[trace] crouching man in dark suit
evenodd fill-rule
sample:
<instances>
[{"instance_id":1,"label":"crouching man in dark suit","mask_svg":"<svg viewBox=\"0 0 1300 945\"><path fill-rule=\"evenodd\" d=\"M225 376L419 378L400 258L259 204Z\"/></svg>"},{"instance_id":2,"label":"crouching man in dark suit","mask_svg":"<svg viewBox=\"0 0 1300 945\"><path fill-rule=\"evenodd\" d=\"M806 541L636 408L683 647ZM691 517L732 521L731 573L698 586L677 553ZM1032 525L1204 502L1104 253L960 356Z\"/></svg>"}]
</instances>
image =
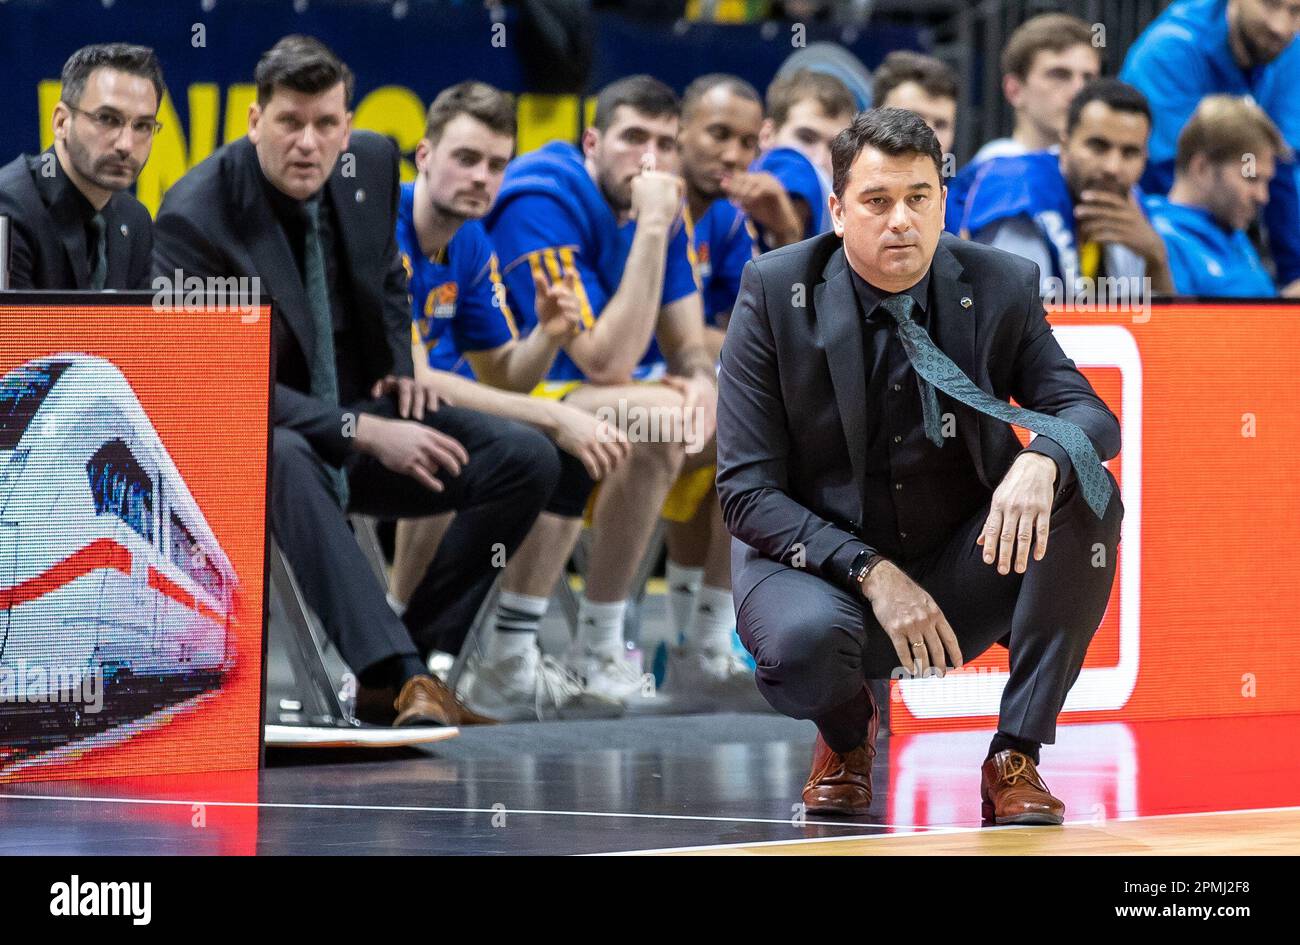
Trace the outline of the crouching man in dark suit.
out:
<instances>
[{"instance_id":1,"label":"crouching man in dark suit","mask_svg":"<svg viewBox=\"0 0 1300 945\"><path fill-rule=\"evenodd\" d=\"M270 507L272 531L313 608L361 682L358 709L384 691L394 724L464 724L488 720L469 711L425 667L424 659L439 639L462 639L496 574L527 533L559 481L559 459L546 436L530 427L437 402L413 381L407 282L394 235L399 193L398 154L386 137L350 130L352 75L327 47L310 37L289 36L264 55L256 68L257 103L250 107L249 135L220 149L170 189L157 216L154 253L154 278L258 277L261 296L279 303L273 332L276 366ZM393 612L347 525L344 510L391 518L458 512L401 619Z\"/></svg>"},{"instance_id":2,"label":"crouching man in dark suit","mask_svg":"<svg viewBox=\"0 0 1300 945\"><path fill-rule=\"evenodd\" d=\"M747 265L721 357L717 481L725 518L734 539L733 571L740 637L757 661L757 685L774 708L788 716L815 720L819 733L803 798L810 812L852 814L869 810L878 712L865 680L906 673L942 675L999 642L1009 648L1010 666L997 729L980 774L984 816L998 823L1061 823L1065 806L1049 793L1036 768L1040 744L1054 742L1056 721L1110 597L1123 510L1114 478L1102 464L1120 451L1119 423L1059 347L1040 306L1036 266L1011 255L942 234L945 198L938 142L921 117L900 108L864 112L833 142L833 232L768 254ZM1023 450L1011 423L1039 434Z\"/></svg>"},{"instance_id":3,"label":"crouching man in dark suit","mask_svg":"<svg viewBox=\"0 0 1300 945\"><path fill-rule=\"evenodd\" d=\"M38 155L21 155L0 169L0 215L11 218L10 290L141 290L149 287L152 223L148 211L129 191L148 159L159 124L156 117L164 95L163 75L153 50L139 46L115 43L86 46L76 51L65 63L61 78L61 94L53 114L54 145Z\"/></svg>"}]
</instances>

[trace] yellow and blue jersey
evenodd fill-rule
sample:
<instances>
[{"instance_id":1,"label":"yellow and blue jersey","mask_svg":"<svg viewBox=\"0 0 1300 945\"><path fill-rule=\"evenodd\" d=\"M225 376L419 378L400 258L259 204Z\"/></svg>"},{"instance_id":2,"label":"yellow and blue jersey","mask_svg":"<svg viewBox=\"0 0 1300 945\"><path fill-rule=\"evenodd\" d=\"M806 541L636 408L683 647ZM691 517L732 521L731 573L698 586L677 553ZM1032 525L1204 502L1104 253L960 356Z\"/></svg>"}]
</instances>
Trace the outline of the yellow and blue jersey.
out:
<instances>
[{"instance_id":1,"label":"yellow and blue jersey","mask_svg":"<svg viewBox=\"0 0 1300 945\"><path fill-rule=\"evenodd\" d=\"M714 201L698 221L691 220L688 213L684 219L698 288L702 294L706 324L717 327L719 316L729 317L738 294L742 271L746 263L756 256L756 237L752 222L735 205L724 199Z\"/></svg>"},{"instance_id":2,"label":"yellow and blue jersey","mask_svg":"<svg viewBox=\"0 0 1300 945\"><path fill-rule=\"evenodd\" d=\"M632 220L620 226L607 202L585 168L581 154L571 143L553 142L511 161L495 206L486 219L488 233L503 262L502 271L508 302L522 332L530 331L536 323L534 274L541 274L551 283L573 274L584 326L590 328L618 289L636 231ZM670 234L660 305L668 305L697 290L685 228L679 220ZM564 350L559 352L547 377L554 382L584 380L584 374ZM643 380L663 372L663 357L656 342L652 340L633 375Z\"/></svg>"},{"instance_id":3,"label":"yellow and blue jersey","mask_svg":"<svg viewBox=\"0 0 1300 945\"><path fill-rule=\"evenodd\" d=\"M397 241L408 276L412 310L412 337L424 348L430 367L474 377L464 352L495 349L519 336L503 287L498 259L481 221L465 221L445 248L431 258L422 254L413 221L414 183L402 184L397 225Z\"/></svg>"}]
</instances>

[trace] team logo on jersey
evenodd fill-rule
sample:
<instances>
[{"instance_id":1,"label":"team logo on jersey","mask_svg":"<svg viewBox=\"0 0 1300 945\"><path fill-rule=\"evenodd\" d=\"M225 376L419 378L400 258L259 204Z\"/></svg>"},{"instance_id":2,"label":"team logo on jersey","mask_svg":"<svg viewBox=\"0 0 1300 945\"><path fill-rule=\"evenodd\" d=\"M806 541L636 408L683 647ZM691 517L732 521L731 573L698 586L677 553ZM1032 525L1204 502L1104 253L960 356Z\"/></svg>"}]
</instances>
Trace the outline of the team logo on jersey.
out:
<instances>
[{"instance_id":1,"label":"team logo on jersey","mask_svg":"<svg viewBox=\"0 0 1300 945\"><path fill-rule=\"evenodd\" d=\"M711 276L711 267L709 242L700 242L695 245L695 259L697 276L701 284L707 283Z\"/></svg>"},{"instance_id":2,"label":"team logo on jersey","mask_svg":"<svg viewBox=\"0 0 1300 945\"><path fill-rule=\"evenodd\" d=\"M437 286L430 290L426 298L424 313L426 317L443 318L451 318L455 316L458 293L458 287L456 281L448 281Z\"/></svg>"}]
</instances>

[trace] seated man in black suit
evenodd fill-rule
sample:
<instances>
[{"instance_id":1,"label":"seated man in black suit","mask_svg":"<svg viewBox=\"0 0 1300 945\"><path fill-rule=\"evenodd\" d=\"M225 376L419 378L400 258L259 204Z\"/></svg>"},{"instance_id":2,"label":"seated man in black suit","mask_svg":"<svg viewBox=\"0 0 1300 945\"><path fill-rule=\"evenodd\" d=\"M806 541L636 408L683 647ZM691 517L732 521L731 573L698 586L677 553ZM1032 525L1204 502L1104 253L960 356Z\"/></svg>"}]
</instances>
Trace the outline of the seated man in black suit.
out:
<instances>
[{"instance_id":1,"label":"seated man in black suit","mask_svg":"<svg viewBox=\"0 0 1300 945\"><path fill-rule=\"evenodd\" d=\"M739 635L756 660L758 686L773 707L790 716L815 720L820 731L803 800L811 812L861 814L869 809L878 712L864 679L945 672L1000 641L1010 649L1010 674L1003 692L999 725L982 769L981 794L986 817L998 823L1061 823L1064 805L1049 793L1036 770L1040 744L1054 742L1056 721L1107 606L1123 511L1113 477L1101 463L1120 451L1119 423L1056 343L1039 300L1037 266L1018 257L943 234L942 156L934 134L917 114L894 107L861 113L833 143L832 233L770 253L747 265L721 356L717 483L727 525L734 537L733 573ZM1011 423L1040 434L1022 450Z\"/></svg>"},{"instance_id":2,"label":"seated man in black suit","mask_svg":"<svg viewBox=\"0 0 1300 945\"><path fill-rule=\"evenodd\" d=\"M39 155L21 155L0 169L0 215L11 219L10 289L67 290L148 289L152 240L150 213L129 191L147 160L159 125L156 118L164 93L162 72L152 49L124 44L99 44L78 49L63 67L61 95L53 114L54 145Z\"/></svg>"},{"instance_id":3,"label":"seated man in black suit","mask_svg":"<svg viewBox=\"0 0 1300 945\"><path fill-rule=\"evenodd\" d=\"M216 151L169 190L157 218L153 269L162 278L258 277L261 297L276 299L274 427L270 505L272 529L308 600L364 687L359 706L386 691L398 724L464 724L488 720L469 711L425 667L424 658L439 638L462 638L496 576L550 498L560 475L557 451L541 432L522 424L435 402L413 379L406 277L394 238L399 189L398 154L389 140L373 133L350 132L352 73L327 47L310 37L289 36L264 55L256 68L257 103L250 107L249 135ZM402 619L395 615L347 526L344 509L387 518L458 512Z\"/></svg>"}]
</instances>

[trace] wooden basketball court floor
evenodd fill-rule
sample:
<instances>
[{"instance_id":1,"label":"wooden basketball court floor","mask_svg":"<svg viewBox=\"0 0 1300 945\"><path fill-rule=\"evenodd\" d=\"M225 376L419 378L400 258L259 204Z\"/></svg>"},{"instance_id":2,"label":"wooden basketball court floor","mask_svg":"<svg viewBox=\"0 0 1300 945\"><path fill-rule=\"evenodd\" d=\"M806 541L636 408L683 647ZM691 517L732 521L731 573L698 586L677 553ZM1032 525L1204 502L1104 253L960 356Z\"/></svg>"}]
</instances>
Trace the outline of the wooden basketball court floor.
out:
<instances>
[{"instance_id":1,"label":"wooden basketball court floor","mask_svg":"<svg viewBox=\"0 0 1300 945\"><path fill-rule=\"evenodd\" d=\"M979 769L990 733L979 731L882 736L874 776L877 796L869 816L848 820L803 815L797 803L809 760L812 726L768 714L733 714L520 724L462 730L457 737L416 749L338 752L277 749L262 771L171 777L0 785L0 854L592 854L649 853L730 855L1257 854L1300 852L1300 716L1062 725L1055 745L1045 747L1040 771L1067 806L1066 824L1059 827L992 827L979 824Z\"/></svg>"}]
</instances>

